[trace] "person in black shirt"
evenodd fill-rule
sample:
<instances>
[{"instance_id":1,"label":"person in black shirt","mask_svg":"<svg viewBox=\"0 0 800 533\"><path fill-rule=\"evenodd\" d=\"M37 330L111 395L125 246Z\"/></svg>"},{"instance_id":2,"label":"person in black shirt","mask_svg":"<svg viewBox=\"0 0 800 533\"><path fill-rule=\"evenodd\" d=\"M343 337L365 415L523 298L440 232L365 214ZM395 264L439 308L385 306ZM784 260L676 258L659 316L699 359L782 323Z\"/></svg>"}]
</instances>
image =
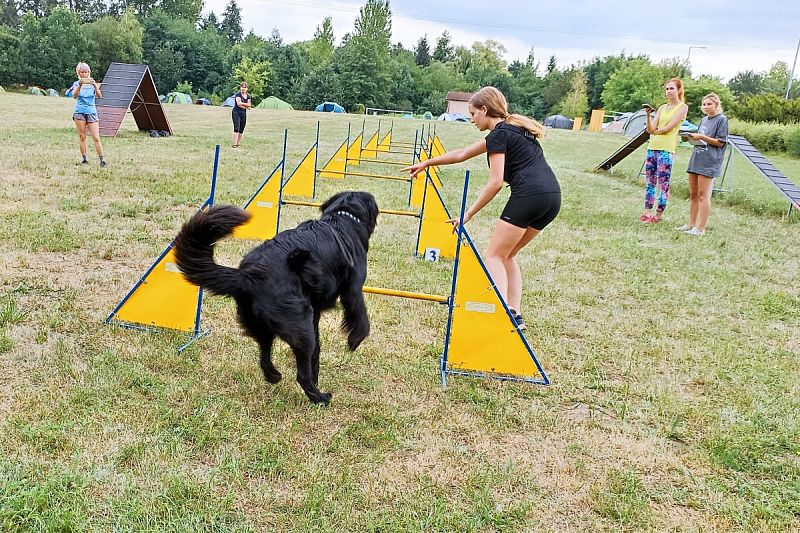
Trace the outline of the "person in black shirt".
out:
<instances>
[{"instance_id":1,"label":"person in black shirt","mask_svg":"<svg viewBox=\"0 0 800 533\"><path fill-rule=\"evenodd\" d=\"M247 109L252 108L252 99L248 92L248 86L246 82L242 82L240 86L240 91L235 94L235 102L232 111L233 129L232 146L237 149L240 145L246 123L247 115Z\"/></svg>"},{"instance_id":2,"label":"person in black shirt","mask_svg":"<svg viewBox=\"0 0 800 533\"><path fill-rule=\"evenodd\" d=\"M506 97L495 87L484 87L472 96L469 102L471 121L480 130L490 132L485 139L470 145L415 164L405 169L415 176L429 166L459 163L486 152L489 168L489 179L476 200L464 214L463 223L467 222L496 196L506 181L511 190L510 197L492 233L484 261L501 295L508 304L521 330L526 327L520 313L522 280L521 273L516 257L520 250L535 238L559 213L561 202L560 186L553 172L545 160L542 148L537 139L544 135L544 126L532 119L519 115L508 115ZM451 219L455 232L459 223L458 219Z\"/></svg>"}]
</instances>

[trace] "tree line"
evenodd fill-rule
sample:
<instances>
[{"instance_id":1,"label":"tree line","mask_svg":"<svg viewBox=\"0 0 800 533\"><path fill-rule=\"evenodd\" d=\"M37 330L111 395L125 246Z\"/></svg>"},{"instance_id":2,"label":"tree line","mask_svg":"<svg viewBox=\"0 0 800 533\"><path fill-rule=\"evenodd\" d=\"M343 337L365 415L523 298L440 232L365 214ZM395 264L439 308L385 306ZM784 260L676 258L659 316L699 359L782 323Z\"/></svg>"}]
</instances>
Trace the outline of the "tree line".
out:
<instances>
[{"instance_id":1,"label":"tree line","mask_svg":"<svg viewBox=\"0 0 800 533\"><path fill-rule=\"evenodd\" d=\"M309 41L285 43L277 29L267 38L243 30L240 6L231 0L221 14L202 15L203 0L0 0L0 85L35 85L59 90L69 86L75 78L74 67L80 60L91 64L94 76L101 80L111 62L147 63L160 93L177 90L218 103L235 92L241 81L246 81L256 102L272 94L301 109L310 109L324 100L336 101L353 113L366 106L438 114L444 111L448 91L472 92L485 85L495 85L509 97L510 111L539 118L556 113L570 117L585 116L593 109L622 112L638 110L642 102L663 103L663 82L672 76L684 79L691 120L700 119L700 98L709 92L719 93L728 114L752 121L800 122L800 83L792 87L790 101L782 99L790 75L786 62L776 62L768 72L742 71L725 83L713 76L693 77L687 64L677 57L654 63L645 55L610 55L560 67L552 56L542 65L532 47L527 58L506 62L507 49L493 39L466 46L455 44L447 30L436 38L420 37L412 50L392 41L392 18L389 0L366 0L355 20L353 32L336 41L331 19L324 18Z\"/></svg>"}]
</instances>

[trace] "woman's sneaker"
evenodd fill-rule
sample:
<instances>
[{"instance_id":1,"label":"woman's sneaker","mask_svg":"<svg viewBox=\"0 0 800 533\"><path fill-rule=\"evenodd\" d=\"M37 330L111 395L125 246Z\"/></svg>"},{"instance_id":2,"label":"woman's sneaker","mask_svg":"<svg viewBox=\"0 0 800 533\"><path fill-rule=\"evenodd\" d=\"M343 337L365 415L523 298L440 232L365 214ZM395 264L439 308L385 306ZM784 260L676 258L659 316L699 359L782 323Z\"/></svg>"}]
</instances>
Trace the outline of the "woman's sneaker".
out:
<instances>
[{"instance_id":1,"label":"woman's sneaker","mask_svg":"<svg viewBox=\"0 0 800 533\"><path fill-rule=\"evenodd\" d=\"M705 235L705 231L697 228L691 228L691 229L685 232L685 234L695 236L701 236Z\"/></svg>"},{"instance_id":2,"label":"woman's sneaker","mask_svg":"<svg viewBox=\"0 0 800 533\"><path fill-rule=\"evenodd\" d=\"M527 327L524 321L523 316L514 309L509 307L509 310L513 316L517 327L519 330L524 331Z\"/></svg>"},{"instance_id":3,"label":"woman's sneaker","mask_svg":"<svg viewBox=\"0 0 800 533\"><path fill-rule=\"evenodd\" d=\"M686 232L692 229L693 229L693 227L688 225L689 224L685 224L681 226L676 228L675 227L675 231L682 232Z\"/></svg>"}]
</instances>

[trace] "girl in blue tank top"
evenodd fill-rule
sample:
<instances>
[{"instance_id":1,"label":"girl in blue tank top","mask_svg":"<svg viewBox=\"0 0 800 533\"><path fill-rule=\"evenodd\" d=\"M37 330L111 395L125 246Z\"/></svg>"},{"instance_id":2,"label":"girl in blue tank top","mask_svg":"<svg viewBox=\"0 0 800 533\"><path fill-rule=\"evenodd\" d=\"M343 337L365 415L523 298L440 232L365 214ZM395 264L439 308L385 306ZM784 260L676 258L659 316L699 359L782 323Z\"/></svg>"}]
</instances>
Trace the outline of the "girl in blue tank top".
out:
<instances>
[{"instance_id":1,"label":"girl in blue tank top","mask_svg":"<svg viewBox=\"0 0 800 533\"><path fill-rule=\"evenodd\" d=\"M75 101L73 112L73 117L79 137L79 146L82 159L81 165L88 165L86 136L87 131L91 134L100 163L100 167L105 167L107 164L105 160L99 133L99 120L96 105L96 97L102 98L101 86L91 77L89 64L81 62L76 67L76 72L78 79L72 86L70 90Z\"/></svg>"}]
</instances>

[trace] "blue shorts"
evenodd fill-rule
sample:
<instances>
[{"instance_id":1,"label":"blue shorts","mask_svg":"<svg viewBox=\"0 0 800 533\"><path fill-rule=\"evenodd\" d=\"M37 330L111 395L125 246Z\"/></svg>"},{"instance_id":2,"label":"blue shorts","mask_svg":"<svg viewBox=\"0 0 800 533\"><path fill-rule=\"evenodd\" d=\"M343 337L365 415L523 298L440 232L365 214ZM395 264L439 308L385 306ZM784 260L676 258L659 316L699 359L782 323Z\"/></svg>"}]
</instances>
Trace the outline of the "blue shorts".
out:
<instances>
[{"instance_id":1,"label":"blue shorts","mask_svg":"<svg viewBox=\"0 0 800 533\"><path fill-rule=\"evenodd\" d=\"M83 121L87 123L91 123L98 122L98 113L73 113L73 120L78 121Z\"/></svg>"}]
</instances>

